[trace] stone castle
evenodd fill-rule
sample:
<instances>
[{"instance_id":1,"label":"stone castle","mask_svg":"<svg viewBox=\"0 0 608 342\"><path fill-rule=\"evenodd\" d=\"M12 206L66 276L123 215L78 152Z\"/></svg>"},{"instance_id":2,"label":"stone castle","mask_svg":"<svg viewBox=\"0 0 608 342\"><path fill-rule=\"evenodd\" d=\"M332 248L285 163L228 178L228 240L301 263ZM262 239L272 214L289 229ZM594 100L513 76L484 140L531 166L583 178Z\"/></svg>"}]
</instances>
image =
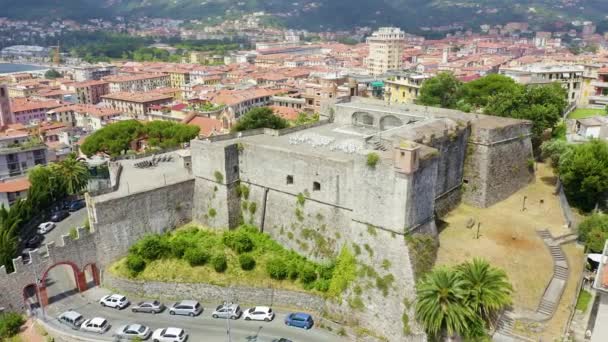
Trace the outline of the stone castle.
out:
<instances>
[{"instance_id":1,"label":"stone castle","mask_svg":"<svg viewBox=\"0 0 608 342\"><path fill-rule=\"evenodd\" d=\"M415 323L412 303L415 299L414 255L405 242L404 235L419 234L437 235L435 220L463 201L479 207L487 207L508 197L533 179L533 171L529 167L532 154L530 136L531 122L413 105L390 105L378 100L354 98L349 102L335 104L331 110L331 119L306 126L281 130L261 129L191 141L190 156L184 154L170 165L154 170L136 170L130 161L123 161L115 192L86 198L93 234L88 234L84 241L94 240L97 264L101 269L125 254L130 246L145 234L162 232L189 221L194 221L215 229L232 229L243 223L253 224L287 247L316 260L326 260L336 256L345 245L356 253L359 265L376 270L373 275L362 276L353 283L364 290L364 310L352 310L347 299L355 295L350 287L341 303L329 304L326 313L334 317L348 317L348 321L391 340L424 340L424 333ZM389 285L384 291L373 285L381 280ZM16 273L33 266L21 264ZM396 318L379 320L378 315ZM9 304L19 305L19 297ZM407 324L401 317L412 317Z\"/></svg>"}]
</instances>

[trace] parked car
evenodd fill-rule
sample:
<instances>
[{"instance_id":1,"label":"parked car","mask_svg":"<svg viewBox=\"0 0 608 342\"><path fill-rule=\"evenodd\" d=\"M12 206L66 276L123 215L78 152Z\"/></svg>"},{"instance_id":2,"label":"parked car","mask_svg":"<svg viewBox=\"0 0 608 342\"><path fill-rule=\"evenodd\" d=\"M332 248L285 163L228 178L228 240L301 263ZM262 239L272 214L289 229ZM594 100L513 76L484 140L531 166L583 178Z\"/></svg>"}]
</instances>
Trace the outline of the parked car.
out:
<instances>
[{"instance_id":1,"label":"parked car","mask_svg":"<svg viewBox=\"0 0 608 342\"><path fill-rule=\"evenodd\" d=\"M104 307L109 307L118 309L122 309L128 306L129 302L125 296L117 294L113 294L111 295L107 295L101 298L100 300L100 304Z\"/></svg>"},{"instance_id":2,"label":"parked car","mask_svg":"<svg viewBox=\"0 0 608 342\"><path fill-rule=\"evenodd\" d=\"M192 317L198 315L203 312L203 307L197 301L189 300L184 300L175 303L169 310L169 314L174 315L187 315Z\"/></svg>"},{"instance_id":3,"label":"parked car","mask_svg":"<svg viewBox=\"0 0 608 342\"><path fill-rule=\"evenodd\" d=\"M73 212L85 207L86 204L84 200L80 199L82 200L77 200L70 202L68 209L71 212Z\"/></svg>"},{"instance_id":4,"label":"parked car","mask_svg":"<svg viewBox=\"0 0 608 342\"><path fill-rule=\"evenodd\" d=\"M311 329L314 324L314 322L312 316L308 314L304 313L290 313L285 319L285 324L289 326L293 326L302 328L307 329Z\"/></svg>"},{"instance_id":5,"label":"parked car","mask_svg":"<svg viewBox=\"0 0 608 342\"><path fill-rule=\"evenodd\" d=\"M37 248L41 244L44 239L44 236L39 234L36 234L33 236L25 242L25 247L28 248Z\"/></svg>"},{"instance_id":6,"label":"parked car","mask_svg":"<svg viewBox=\"0 0 608 342\"><path fill-rule=\"evenodd\" d=\"M53 222L59 222L69 216L69 212L65 210L60 210L53 213L50 219Z\"/></svg>"},{"instance_id":7,"label":"parked car","mask_svg":"<svg viewBox=\"0 0 608 342\"><path fill-rule=\"evenodd\" d=\"M278 339L274 339L270 342L292 342L294 341L284 338L276 338Z\"/></svg>"},{"instance_id":8,"label":"parked car","mask_svg":"<svg viewBox=\"0 0 608 342\"><path fill-rule=\"evenodd\" d=\"M182 342L187 340L188 336L183 329L170 327L165 329L156 329L152 335L152 340L155 342Z\"/></svg>"},{"instance_id":9,"label":"parked car","mask_svg":"<svg viewBox=\"0 0 608 342\"><path fill-rule=\"evenodd\" d=\"M275 315L271 308L266 306L259 306L248 309L244 312L243 317L246 320L250 320L271 321L274 319Z\"/></svg>"},{"instance_id":10,"label":"parked car","mask_svg":"<svg viewBox=\"0 0 608 342\"><path fill-rule=\"evenodd\" d=\"M37 232L40 234L45 234L49 232L56 227L56 224L53 222L44 222L46 223L41 223L38 227Z\"/></svg>"},{"instance_id":11,"label":"parked car","mask_svg":"<svg viewBox=\"0 0 608 342\"><path fill-rule=\"evenodd\" d=\"M144 301L140 302L132 307L132 312L139 312L152 313L154 314L162 312L165 308L163 304L156 300L152 301Z\"/></svg>"},{"instance_id":12,"label":"parked car","mask_svg":"<svg viewBox=\"0 0 608 342\"><path fill-rule=\"evenodd\" d=\"M94 317L96 318L89 319L84 321L81 326L80 329L84 331L102 334L109 330L111 327L109 323L106 319L98 317Z\"/></svg>"},{"instance_id":13,"label":"parked car","mask_svg":"<svg viewBox=\"0 0 608 342\"><path fill-rule=\"evenodd\" d=\"M75 311L71 310L64 312L58 317L59 322L70 327L71 328L75 330L78 330L84 321L84 319L82 315Z\"/></svg>"},{"instance_id":14,"label":"parked car","mask_svg":"<svg viewBox=\"0 0 608 342\"><path fill-rule=\"evenodd\" d=\"M147 340L151 334L151 330L147 327L143 325L139 324L131 324L129 325L125 325L118 328L112 336L116 338L132 340L133 339L138 338L142 340Z\"/></svg>"},{"instance_id":15,"label":"parked car","mask_svg":"<svg viewBox=\"0 0 608 342\"><path fill-rule=\"evenodd\" d=\"M218 306L212 314L213 319L214 318L222 318L239 319L242 314L241 307L237 304L229 303L225 303L223 304Z\"/></svg>"}]
</instances>

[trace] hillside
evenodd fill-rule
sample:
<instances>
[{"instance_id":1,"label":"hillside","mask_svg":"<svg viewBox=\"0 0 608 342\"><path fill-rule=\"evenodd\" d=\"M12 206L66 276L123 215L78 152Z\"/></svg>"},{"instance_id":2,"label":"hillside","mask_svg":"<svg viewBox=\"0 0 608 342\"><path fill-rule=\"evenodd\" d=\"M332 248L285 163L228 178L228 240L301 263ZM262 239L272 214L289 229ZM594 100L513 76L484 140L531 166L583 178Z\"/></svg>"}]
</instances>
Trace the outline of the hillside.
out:
<instances>
[{"instance_id":1,"label":"hillside","mask_svg":"<svg viewBox=\"0 0 608 342\"><path fill-rule=\"evenodd\" d=\"M265 11L272 14L290 27L305 28L313 30L349 28L366 25L375 26L390 24L412 29L424 26L439 26L454 23L459 23L474 27L483 23L498 24L510 21L527 20L540 28L549 27L556 23L579 19L600 21L604 19L602 13L608 12L608 1L600 0L380 0L374 1L352 0L303 0L299 1L273 0L135 0L0 0L0 6L3 10L2 16L17 18L57 18L86 19L90 17L106 17L115 15L134 16L167 17L189 19L206 19L230 16L256 11Z\"/></svg>"}]
</instances>

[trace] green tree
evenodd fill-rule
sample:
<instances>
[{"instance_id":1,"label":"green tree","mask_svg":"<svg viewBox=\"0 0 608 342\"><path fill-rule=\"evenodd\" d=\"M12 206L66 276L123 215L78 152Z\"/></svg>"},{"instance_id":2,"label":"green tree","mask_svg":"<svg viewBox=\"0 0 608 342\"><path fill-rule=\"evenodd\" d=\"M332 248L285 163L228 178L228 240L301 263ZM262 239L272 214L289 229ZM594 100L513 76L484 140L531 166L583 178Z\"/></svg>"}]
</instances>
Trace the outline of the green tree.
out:
<instances>
[{"instance_id":1,"label":"green tree","mask_svg":"<svg viewBox=\"0 0 608 342\"><path fill-rule=\"evenodd\" d=\"M590 211L599 203L605 199L608 188L608 143L601 141L596 140L583 144L572 146L572 152L561 155L558 170L567 198L572 201L574 205L585 211Z\"/></svg>"},{"instance_id":2,"label":"green tree","mask_svg":"<svg viewBox=\"0 0 608 342\"><path fill-rule=\"evenodd\" d=\"M513 289L505 272L501 269L493 267L486 261L482 259L476 258L471 262L467 261L457 267L467 293L466 304L480 316L483 321L488 322L492 322L503 308L511 304L511 296Z\"/></svg>"},{"instance_id":3,"label":"green tree","mask_svg":"<svg viewBox=\"0 0 608 342\"><path fill-rule=\"evenodd\" d=\"M608 215L602 214L593 214L580 223L578 227L578 240L583 243L584 243L588 250L594 253L602 253L605 241L608 239Z\"/></svg>"},{"instance_id":4,"label":"green tree","mask_svg":"<svg viewBox=\"0 0 608 342\"><path fill-rule=\"evenodd\" d=\"M42 209L48 208L67 195L67 191L64 180L62 175L53 171L53 167L49 166L37 165L28 172L28 178L31 184L31 185L28 191L28 200L31 204L33 208Z\"/></svg>"},{"instance_id":5,"label":"green tree","mask_svg":"<svg viewBox=\"0 0 608 342\"><path fill-rule=\"evenodd\" d=\"M260 107L252 109L239 119L236 124L232 127L232 131L241 131L260 128L282 129L288 127L288 122L284 119L274 114L271 108L265 107Z\"/></svg>"},{"instance_id":6,"label":"green tree","mask_svg":"<svg viewBox=\"0 0 608 342\"><path fill-rule=\"evenodd\" d=\"M45 72L44 77L47 79L54 79L62 77L62 74L55 69L50 69Z\"/></svg>"},{"instance_id":7,"label":"green tree","mask_svg":"<svg viewBox=\"0 0 608 342\"><path fill-rule=\"evenodd\" d=\"M431 336L438 337L445 333L449 336L464 336L467 332L470 326L470 322L475 321L476 317L475 311L465 304L468 295L465 282L459 275L459 273L447 268L441 267L433 270L424 277L417 285L417 292L416 315L417 319Z\"/></svg>"},{"instance_id":8,"label":"green tree","mask_svg":"<svg viewBox=\"0 0 608 342\"><path fill-rule=\"evenodd\" d=\"M75 195L87 187L90 174L87 165L83 162L76 159L75 156L70 156L64 160L50 165L52 170L64 182L66 190L70 195Z\"/></svg>"},{"instance_id":9,"label":"green tree","mask_svg":"<svg viewBox=\"0 0 608 342\"><path fill-rule=\"evenodd\" d=\"M558 170L559 163L562 156L566 156L568 158L567 154L572 152L573 145L569 144L567 141L559 139L553 139L543 143L541 146L541 154L542 158L550 158L551 166L557 170Z\"/></svg>"},{"instance_id":10,"label":"green tree","mask_svg":"<svg viewBox=\"0 0 608 342\"><path fill-rule=\"evenodd\" d=\"M457 104L461 97L462 86L462 82L457 79L456 78L453 73L444 72L423 82L416 103L421 105L442 107L445 108L456 108Z\"/></svg>"},{"instance_id":11,"label":"green tree","mask_svg":"<svg viewBox=\"0 0 608 342\"><path fill-rule=\"evenodd\" d=\"M127 120L111 124L99 130L98 130L88 137L80 147L81 151L88 156L91 156L99 152L105 152L113 156L116 156L130 149L130 143L139 136L143 129L143 125L141 122L134 120Z\"/></svg>"},{"instance_id":12,"label":"green tree","mask_svg":"<svg viewBox=\"0 0 608 342\"><path fill-rule=\"evenodd\" d=\"M522 87L509 77L498 74L491 74L468 83L464 83L462 87L462 100L474 107L482 108L488 105L488 102L492 96L502 93L518 93Z\"/></svg>"},{"instance_id":13,"label":"green tree","mask_svg":"<svg viewBox=\"0 0 608 342\"><path fill-rule=\"evenodd\" d=\"M567 93L558 83L551 83L551 84L539 86L515 87L512 92L502 92L495 95L489 96L486 107L483 109L486 114L520 119L524 119L532 121L533 145L536 147L540 146L543 133L548 129L553 129L561 119L564 111L567 105L566 97Z\"/></svg>"},{"instance_id":14,"label":"green tree","mask_svg":"<svg viewBox=\"0 0 608 342\"><path fill-rule=\"evenodd\" d=\"M2 206L0 209L0 265L6 266L7 271L12 272L13 270L13 265L12 260L16 254L18 245L17 231L21 220L15 217L9 210Z\"/></svg>"}]
</instances>

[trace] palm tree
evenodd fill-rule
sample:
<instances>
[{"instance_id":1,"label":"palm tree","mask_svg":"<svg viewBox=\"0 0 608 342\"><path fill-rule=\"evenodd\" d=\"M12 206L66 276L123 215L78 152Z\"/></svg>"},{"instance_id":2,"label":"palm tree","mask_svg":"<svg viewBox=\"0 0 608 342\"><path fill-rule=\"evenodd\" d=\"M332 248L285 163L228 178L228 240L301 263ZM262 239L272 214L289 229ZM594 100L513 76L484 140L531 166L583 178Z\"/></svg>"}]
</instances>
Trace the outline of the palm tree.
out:
<instances>
[{"instance_id":1,"label":"palm tree","mask_svg":"<svg viewBox=\"0 0 608 342\"><path fill-rule=\"evenodd\" d=\"M512 302L511 296L513 289L505 272L501 269L492 266L484 259L476 258L471 261L464 262L457 267L460 277L467 292L466 304L489 325L491 326L498 313Z\"/></svg>"},{"instance_id":2,"label":"palm tree","mask_svg":"<svg viewBox=\"0 0 608 342\"><path fill-rule=\"evenodd\" d=\"M416 314L417 318L431 336L438 336L446 332L449 336L461 335L465 335L469 329L469 325L477 319L474 311L464 303L467 296L467 290L464 282L459 276L458 272L445 268L436 268L424 277L417 285L417 293Z\"/></svg>"},{"instance_id":3,"label":"palm tree","mask_svg":"<svg viewBox=\"0 0 608 342\"><path fill-rule=\"evenodd\" d=\"M67 192L71 195L77 194L87 186L90 174L88 168L85 163L77 160L74 156L71 156L58 163L52 165L53 169L62 179L66 187Z\"/></svg>"}]
</instances>

